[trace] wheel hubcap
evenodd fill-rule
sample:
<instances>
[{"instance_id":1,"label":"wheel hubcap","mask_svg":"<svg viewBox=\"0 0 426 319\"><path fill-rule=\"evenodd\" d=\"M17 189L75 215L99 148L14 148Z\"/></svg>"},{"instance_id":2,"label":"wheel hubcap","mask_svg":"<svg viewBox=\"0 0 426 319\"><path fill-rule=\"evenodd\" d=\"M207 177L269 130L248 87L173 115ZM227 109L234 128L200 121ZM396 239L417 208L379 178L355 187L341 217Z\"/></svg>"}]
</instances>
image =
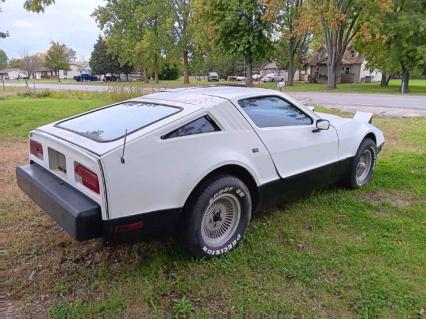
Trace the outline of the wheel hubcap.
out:
<instances>
[{"instance_id":1,"label":"wheel hubcap","mask_svg":"<svg viewBox=\"0 0 426 319\"><path fill-rule=\"evenodd\" d=\"M373 160L372 159L372 154L370 150L365 150L361 155L358 161L356 169L356 180L359 185L361 185L365 184L368 180L369 174L372 167Z\"/></svg>"},{"instance_id":2,"label":"wheel hubcap","mask_svg":"<svg viewBox=\"0 0 426 319\"><path fill-rule=\"evenodd\" d=\"M202 221L201 229L202 237L206 244L213 247L217 247L225 244L233 235L239 223L241 212L241 208L240 203L236 196L232 194L226 193L218 196L209 204L205 211Z\"/></svg>"}]
</instances>

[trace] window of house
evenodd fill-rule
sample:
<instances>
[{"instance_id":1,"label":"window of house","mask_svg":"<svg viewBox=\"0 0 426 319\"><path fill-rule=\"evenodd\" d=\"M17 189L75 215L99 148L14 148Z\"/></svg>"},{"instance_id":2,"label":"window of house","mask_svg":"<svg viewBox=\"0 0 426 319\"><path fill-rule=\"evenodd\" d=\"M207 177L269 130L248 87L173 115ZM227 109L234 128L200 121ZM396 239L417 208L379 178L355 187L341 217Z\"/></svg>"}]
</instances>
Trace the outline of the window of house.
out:
<instances>
[{"instance_id":1,"label":"window of house","mask_svg":"<svg viewBox=\"0 0 426 319\"><path fill-rule=\"evenodd\" d=\"M295 125L308 125L312 124L312 119L296 107L281 98L274 96L268 96L264 97L259 97L244 99L238 102L244 111L257 126L262 128L267 127L294 126Z\"/></svg>"},{"instance_id":2,"label":"window of house","mask_svg":"<svg viewBox=\"0 0 426 319\"><path fill-rule=\"evenodd\" d=\"M68 71L63 71L63 75L66 76L68 75Z\"/></svg>"},{"instance_id":3,"label":"window of house","mask_svg":"<svg viewBox=\"0 0 426 319\"><path fill-rule=\"evenodd\" d=\"M352 49L351 52L351 56L353 59L356 55L356 53L354 49Z\"/></svg>"},{"instance_id":4,"label":"window of house","mask_svg":"<svg viewBox=\"0 0 426 319\"><path fill-rule=\"evenodd\" d=\"M167 139L185 136L199 134L215 132L220 130L219 126L207 115L206 115L188 123L163 136L162 135L162 139Z\"/></svg>"}]
</instances>

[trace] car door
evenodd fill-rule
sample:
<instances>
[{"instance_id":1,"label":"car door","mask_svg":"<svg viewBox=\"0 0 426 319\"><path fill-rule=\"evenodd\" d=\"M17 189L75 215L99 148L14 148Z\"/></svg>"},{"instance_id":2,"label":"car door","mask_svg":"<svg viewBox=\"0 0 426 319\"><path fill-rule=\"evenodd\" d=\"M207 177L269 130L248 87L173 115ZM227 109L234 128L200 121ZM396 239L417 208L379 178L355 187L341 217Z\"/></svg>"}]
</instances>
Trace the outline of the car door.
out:
<instances>
[{"instance_id":1,"label":"car door","mask_svg":"<svg viewBox=\"0 0 426 319\"><path fill-rule=\"evenodd\" d=\"M295 175L303 172L312 170L338 161L338 138L336 130L332 127L327 130L316 130L316 119L312 118L306 114L300 109L279 96L260 96L239 100L238 103L243 111L244 116L247 118L269 151L279 174L283 178Z\"/></svg>"}]
</instances>

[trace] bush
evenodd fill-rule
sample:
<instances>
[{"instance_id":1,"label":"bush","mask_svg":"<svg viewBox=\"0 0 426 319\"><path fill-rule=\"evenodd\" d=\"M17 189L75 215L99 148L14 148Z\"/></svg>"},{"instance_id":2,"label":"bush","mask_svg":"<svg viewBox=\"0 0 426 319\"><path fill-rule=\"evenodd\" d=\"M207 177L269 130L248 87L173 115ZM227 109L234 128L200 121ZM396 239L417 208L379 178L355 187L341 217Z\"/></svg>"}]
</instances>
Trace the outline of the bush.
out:
<instances>
[{"instance_id":1,"label":"bush","mask_svg":"<svg viewBox=\"0 0 426 319\"><path fill-rule=\"evenodd\" d=\"M161 65L159 77L160 80L177 80L179 77L181 72L179 66L176 64L164 61Z\"/></svg>"}]
</instances>

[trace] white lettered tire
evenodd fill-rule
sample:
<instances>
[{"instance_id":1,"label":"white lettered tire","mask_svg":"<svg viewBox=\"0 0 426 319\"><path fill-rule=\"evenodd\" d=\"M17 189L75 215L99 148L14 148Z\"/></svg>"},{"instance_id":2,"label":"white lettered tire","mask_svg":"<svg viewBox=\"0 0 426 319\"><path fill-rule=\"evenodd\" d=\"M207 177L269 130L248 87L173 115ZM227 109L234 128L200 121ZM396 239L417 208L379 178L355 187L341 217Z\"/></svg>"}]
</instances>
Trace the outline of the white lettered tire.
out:
<instances>
[{"instance_id":1,"label":"white lettered tire","mask_svg":"<svg viewBox=\"0 0 426 319\"><path fill-rule=\"evenodd\" d=\"M203 184L199 190L191 199L184 212L184 216L181 225L181 240L185 249L193 256L198 257L210 257L222 255L234 249L243 238L251 217L252 203L249 189L241 180L233 176L222 174L209 179Z\"/></svg>"}]
</instances>

